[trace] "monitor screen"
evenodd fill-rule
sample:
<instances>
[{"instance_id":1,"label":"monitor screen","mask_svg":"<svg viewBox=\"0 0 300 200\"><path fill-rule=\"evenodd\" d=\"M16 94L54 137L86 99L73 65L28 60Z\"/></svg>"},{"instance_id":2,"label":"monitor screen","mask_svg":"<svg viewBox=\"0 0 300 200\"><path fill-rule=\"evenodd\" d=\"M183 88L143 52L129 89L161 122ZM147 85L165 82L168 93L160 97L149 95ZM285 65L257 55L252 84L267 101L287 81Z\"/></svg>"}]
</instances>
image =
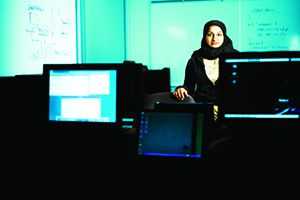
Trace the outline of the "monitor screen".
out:
<instances>
[{"instance_id":1,"label":"monitor screen","mask_svg":"<svg viewBox=\"0 0 300 200\"><path fill-rule=\"evenodd\" d=\"M140 157L183 158L202 158L202 152L203 118L203 113L181 112L162 112L151 110L153 111L142 111L137 130L137 135L138 139L137 146L137 152Z\"/></svg>"},{"instance_id":2,"label":"monitor screen","mask_svg":"<svg viewBox=\"0 0 300 200\"><path fill-rule=\"evenodd\" d=\"M49 85L49 121L78 121L101 122L116 122L116 77L117 73L116 70L50 70Z\"/></svg>"},{"instance_id":3,"label":"monitor screen","mask_svg":"<svg viewBox=\"0 0 300 200\"><path fill-rule=\"evenodd\" d=\"M114 124L119 123L118 108L118 81L117 77L118 73L118 65L103 65L99 64L95 65L83 65L77 64L73 65L69 65L44 65L44 73L47 79L48 95L48 121L53 122L87 122L91 123Z\"/></svg>"},{"instance_id":4,"label":"monitor screen","mask_svg":"<svg viewBox=\"0 0 300 200\"><path fill-rule=\"evenodd\" d=\"M225 54L221 56L220 61L221 99L220 112L225 119L239 119L244 118L249 119L299 119L300 112L299 93L298 87L300 84L299 78L300 60L300 52L274 52L270 53L266 52L253 52L251 53Z\"/></svg>"}]
</instances>

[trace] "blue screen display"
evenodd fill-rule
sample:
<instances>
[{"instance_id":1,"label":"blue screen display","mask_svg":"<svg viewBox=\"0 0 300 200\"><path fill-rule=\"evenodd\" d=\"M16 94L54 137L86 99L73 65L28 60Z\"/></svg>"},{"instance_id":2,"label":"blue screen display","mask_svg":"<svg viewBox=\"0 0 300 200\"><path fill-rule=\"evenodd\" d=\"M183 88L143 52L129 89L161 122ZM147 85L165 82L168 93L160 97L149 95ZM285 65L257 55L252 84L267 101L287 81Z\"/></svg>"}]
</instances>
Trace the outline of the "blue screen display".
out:
<instances>
[{"instance_id":1,"label":"blue screen display","mask_svg":"<svg viewBox=\"0 0 300 200\"><path fill-rule=\"evenodd\" d=\"M49 121L74 121L116 123L117 83L117 70L51 70L49 74Z\"/></svg>"},{"instance_id":2,"label":"blue screen display","mask_svg":"<svg viewBox=\"0 0 300 200\"><path fill-rule=\"evenodd\" d=\"M194 116L193 113L187 113L153 112L142 112L138 129L138 155L155 156L180 157L201 158L202 138L202 119L200 116L197 120L197 127L195 130L195 121L193 120Z\"/></svg>"}]
</instances>

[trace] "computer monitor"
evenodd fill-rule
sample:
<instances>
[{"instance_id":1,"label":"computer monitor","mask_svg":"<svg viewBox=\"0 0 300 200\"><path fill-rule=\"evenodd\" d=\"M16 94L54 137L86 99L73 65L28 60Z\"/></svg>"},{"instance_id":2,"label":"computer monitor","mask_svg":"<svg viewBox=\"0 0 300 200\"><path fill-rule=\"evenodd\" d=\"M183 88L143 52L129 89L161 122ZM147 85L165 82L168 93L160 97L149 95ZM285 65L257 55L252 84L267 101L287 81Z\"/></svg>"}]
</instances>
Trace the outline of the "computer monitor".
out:
<instances>
[{"instance_id":1,"label":"computer monitor","mask_svg":"<svg viewBox=\"0 0 300 200\"><path fill-rule=\"evenodd\" d=\"M192 159L202 158L203 150L203 128L204 118L203 113L197 113L186 111L168 111L146 110L141 112L141 113L137 129L137 141L136 145L137 149L136 151L139 158L160 158L175 159L181 158L185 159L194 158Z\"/></svg>"},{"instance_id":2,"label":"computer monitor","mask_svg":"<svg viewBox=\"0 0 300 200\"><path fill-rule=\"evenodd\" d=\"M119 69L120 65L116 64L45 64L43 75L45 79L47 87L47 122L54 124L60 123L77 124L99 124L103 127L119 127L121 123L119 112Z\"/></svg>"},{"instance_id":3,"label":"computer monitor","mask_svg":"<svg viewBox=\"0 0 300 200\"><path fill-rule=\"evenodd\" d=\"M299 90L300 81L299 77L300 61L300 52L294 52L250 52L227 54L223 54L220 58L220 68L221 94L220 106L219 111L224 118L228 120L235 119L280 119L299 120L300 111Z\"/></svg>"}]
</instances>

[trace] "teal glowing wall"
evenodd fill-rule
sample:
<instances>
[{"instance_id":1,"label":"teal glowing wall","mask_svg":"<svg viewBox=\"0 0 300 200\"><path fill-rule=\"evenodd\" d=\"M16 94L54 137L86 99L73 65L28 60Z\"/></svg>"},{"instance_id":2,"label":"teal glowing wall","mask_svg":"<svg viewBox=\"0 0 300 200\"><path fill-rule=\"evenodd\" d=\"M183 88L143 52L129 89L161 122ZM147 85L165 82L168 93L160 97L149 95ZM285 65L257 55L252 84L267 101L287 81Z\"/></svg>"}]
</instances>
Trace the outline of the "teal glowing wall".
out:
<instances>
[{"instance_id":1,"label":"teal glowing wall","mask_svg":"<svg viewBox=\"0 0 300 200\"><path fill-rule=\"evenodd\" d=\"M81 39L82 53L82 62L87 63L122 63L125 59L124 22L124 0L86 0L81 2L81 31L82 35Z\"/></svg>"},{"instance_id":2,"label":"teal glowing wall","mask_svg":"<svg viewBox=\"0 0 300 200\"><path fill-rule=\"evenodd\" d=\"M185 66L193 51L199 48L202 37L202 29L204 24L211 19L218 19L224 22L228 29L228 34L233 41L234 47L241 51L263 51L300 50L300 28L298 21L300 14L297 9L300 8L300 0L262 0L258 1L252 0L189 1L165 2L146 0L55 0L48 1L35 0L0 0L0 40L1 44L0 53L0 76L12 76L16 74L35 74L42 73L42 63L74 63L78 62L89 63L120 63L126 60L132 60L145 65L150 69L161 69L165 67L171 67L171 84L175 86L183 83ZM60 33L59 38L69 38L67 43L61 43L59 49L56 44L47 49L54 54L38 53L38 48L44 48L44 52L46 47L40 40L45 36L39 35L39 42L35 42L37 33L42 33L53 25L44 17L51 21L51 9L61 8L60 22L65 28ZM40 15L41 32L35 32L30 32L30 26L37 22L36 14ZM29 5L37 5L34 10L28 10ZM39 11L39 6L44 8L44 12ZM70 3L64 7L61 2ZM37 54L42 58L37 62Z\"/></svg>"}]
</instances>

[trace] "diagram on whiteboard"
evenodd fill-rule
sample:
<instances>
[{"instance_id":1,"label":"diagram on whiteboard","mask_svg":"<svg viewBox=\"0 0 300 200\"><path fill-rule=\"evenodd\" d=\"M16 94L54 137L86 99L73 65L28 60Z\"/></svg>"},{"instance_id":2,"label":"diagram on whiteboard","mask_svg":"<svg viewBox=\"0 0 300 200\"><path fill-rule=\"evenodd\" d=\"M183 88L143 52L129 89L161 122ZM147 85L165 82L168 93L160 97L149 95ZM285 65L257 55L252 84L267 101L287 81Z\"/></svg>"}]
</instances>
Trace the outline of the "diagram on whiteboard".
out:
<instances>
[{"instance_id":1,"label":"diagram on whiteboard","mask_svg":"<svg viewBox=\"0 0 300 200\"><path fill-rule=\"evenodd\" d=\"M61 62L62 58L65 61L69 59L73 56L73 51L70 51L70 43L72 43L73 36L71 22L70 18L64 16L63 10L59 6L55 4L45 7L40 5L28 4L28 24L25 30L30 36L30 47L28 51L29 60L33 61L52 62Z\"/></svg>"}]
</instances>

